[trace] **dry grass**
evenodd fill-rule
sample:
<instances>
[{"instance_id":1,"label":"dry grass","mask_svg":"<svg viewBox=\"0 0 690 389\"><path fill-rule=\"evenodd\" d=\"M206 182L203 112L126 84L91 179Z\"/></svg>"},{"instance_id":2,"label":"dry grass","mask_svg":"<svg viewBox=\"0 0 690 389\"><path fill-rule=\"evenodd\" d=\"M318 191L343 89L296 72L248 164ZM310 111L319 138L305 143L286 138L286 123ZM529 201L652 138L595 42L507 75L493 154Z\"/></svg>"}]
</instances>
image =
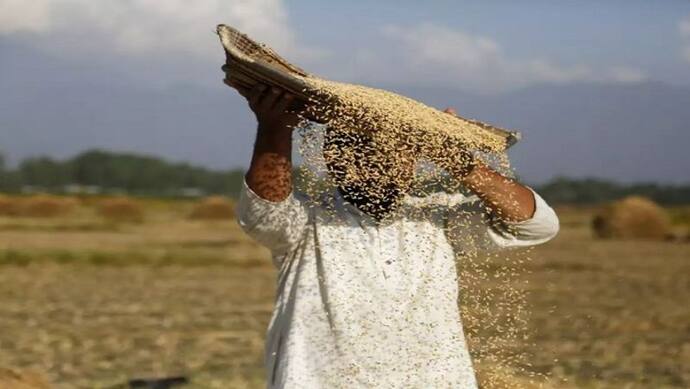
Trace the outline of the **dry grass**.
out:
<instances>
[{"instance_id":1,"label":"dry grass","mask_svg":"<svg viewBox=\"0 0 690 389\"><path fill-rule=\"evenodd\" d=\"M0 389L50 389L49 385L41 375L35 373L0 367Z\"/></svg>"},{"instance_id":2,"label":"dry grass","mask_svg":"<svg viewBox=\"0 0 690 389\"><path fill-rule=\"evenodd\" d=\"M124 225L116 230L44 230L46 224L63 225L66 220L26 220L20 230L12 230L16 219L0 219L8 227L0 230L0 253L9 258L0 269L0 366L40 372L58 388L109 387L135 377L188 376L192 382L188 388L264 388L262 365L263 339L273 304L276 275L269 263L268 252L252 243L232 220L209 223L186 220L191 207L180 212L175 204L161 205L142 224ZM555 241L534 251L520 284L528 293L528 327L533 336L503 344L508 353L527 353L530 365L512 364L497 366L490 363L478 366L481 378L491 373L493 385L486 388L690 388L690 341L688 335L690 288L690 245L670 242L598 240L591 239L589 210L562 210L562 231ZM467 326L477 341L493 336L495 328ZM85 213L80 223L97 223L97 215ZM498 256L492 268L499 272L504 264ZM529 376L546 375L543 384ZM158 262L165 254L172 260ZM496 285L476 286L489 290ZM33 223L41 229L30 230Z\"/></svg>"},{"instance_id":3,"label":"dry grass","mask_svg":"<svg viewBox=\"0 0 690 389\"><path fill-rule=\"evenodd\" d=\"M140 223L144 220L144 209L137 201L126 197L117 197L119 198L114 198L102 200L98 206L98 212L100 216L109 221L119 223L123 222Z\"/></svg>"},{"instance_id":4,"label":"dry grass","mask_svg":"<svg viewBox=\"0 0 690 389\"><path fill-rule=\"evenodd\" d=\"M234 202L226 197L218 196L211 196L200 201L193 209L189 217L192 219L213 220L224 220L233 219L235 215L234 208Z\"/></svg>"},{"instance_id":5,"label":"dry grass","mask_svg":"<svg viewBox=\"0 0 690 389\"><path fill-rule=\"evenodd\" d=\"M593 219L593 228L596 236L603 238L634 239L651 239L662 240L668 238L671 234L671 221L667 211L647 198L631 196L603 207Z\"/></svg>"}]
</instances>

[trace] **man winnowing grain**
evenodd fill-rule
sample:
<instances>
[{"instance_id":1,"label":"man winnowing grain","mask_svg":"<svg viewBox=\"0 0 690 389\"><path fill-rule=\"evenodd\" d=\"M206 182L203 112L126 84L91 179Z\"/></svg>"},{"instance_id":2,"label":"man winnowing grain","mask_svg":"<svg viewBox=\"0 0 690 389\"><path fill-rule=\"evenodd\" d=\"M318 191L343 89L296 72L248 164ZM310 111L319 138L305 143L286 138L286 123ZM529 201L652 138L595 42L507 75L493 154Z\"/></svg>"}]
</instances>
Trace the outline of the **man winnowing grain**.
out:
<instances>
[{"instance_id":1,"label":"man winnowing grain","mask_svg":"<svg viewBox=\"0 0 690 389\"><path fill-rule=\"evenodd\" d=\"M458 285L455 261L472 242L485 241L498 248L529 246L546 242L556 235L559 225L554 211L531 189L503 176L459 149L453 163L448 162L448 148L437 155L421 156L441 166L476 194L489 212L485 212L467 197L439 193L421 199L406 195L406 189L390 184L402 180L386 180L386 165L375 165L367 183L381 189L375 195L354 185L341 185L329 209L309 205L301 195L293 192L291 155L293 129L299 122L297 115L285 111L294 97L282 91L259 85L247 91L227 77L226 83L247 98L258 122L257 136L252 159L238 205L238 222L248 234L271 250L279 275L276 303L267 336L265 356L267 387L275 388L478 388L463 333L458 306ZM326 131L324 149L367 148L367 137L336 137ZM337 179L347 169L338 159L326 156L328 172ZM423 217L418 217L426 201L436 205ZM413 163L406 172L414 174Z\"/></svg>"}]
</instances>

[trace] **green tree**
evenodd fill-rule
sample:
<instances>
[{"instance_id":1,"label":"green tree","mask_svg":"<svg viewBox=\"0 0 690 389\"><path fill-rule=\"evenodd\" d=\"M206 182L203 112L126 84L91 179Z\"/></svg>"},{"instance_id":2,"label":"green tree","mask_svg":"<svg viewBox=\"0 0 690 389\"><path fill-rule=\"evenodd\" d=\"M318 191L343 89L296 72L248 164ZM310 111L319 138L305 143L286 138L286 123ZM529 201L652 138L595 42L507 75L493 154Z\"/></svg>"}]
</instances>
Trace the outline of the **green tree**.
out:
<instances>
[{"instance_id":1,"label":"green tree","mask_svg":"<svg viewBox=\"0 0 690 389\"><path fill-rule=\"evenodd\" d=\"M21 177L21 181L26 185L30 185L52 190L58 190L72 182L71 170L69 165L52 159L47 157L39 157L26 159L20 163L18 171Z\"/></svg>"}]
</instances>

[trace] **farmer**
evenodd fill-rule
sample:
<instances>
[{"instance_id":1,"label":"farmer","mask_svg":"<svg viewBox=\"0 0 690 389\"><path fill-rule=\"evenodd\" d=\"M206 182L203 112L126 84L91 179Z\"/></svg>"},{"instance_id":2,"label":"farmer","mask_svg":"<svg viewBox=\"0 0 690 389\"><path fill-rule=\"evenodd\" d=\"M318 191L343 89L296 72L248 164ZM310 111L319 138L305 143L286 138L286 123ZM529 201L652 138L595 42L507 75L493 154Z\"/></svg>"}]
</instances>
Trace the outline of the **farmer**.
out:
<instances>
[{"instance_id":1,"label":"farmer","mask_svg":"<svg viewBox=\"0 0 690 389\"><path fill-rule=\"evenodd\" d=\"M293 192L291 155L293 129L300 121L296 114L285 111L294 98L285 91L260 85L250 90L244 89L228 75L224 82L239 91L247 100L258 121L258 126L252 159L238 205L239 224L250 236L271 250L274 263L279 269L275 306L267 335L265 359L267 386L275 388L478 388L463 333L458 306L458 285L455 261L463 256L471 242L484 242L499 248L530 246L546 242L555 236L559 227L557 216L541 197L529 188L501 175L485 165L463 154L456 166L436 161L476 194L488 212L460 195L432 195L433 201L444 205L422 218L405 216L408 209L419 209L426 200L406 195L404 189L392 188L378 199L366 199L366 192L352 187L340 187L330 209L311 206L297 193ZM365 140L338 141L334 144L339 147L360 147ZM336 175L343 171L336 161L327 161L329 174ZM397 208L396 217L388 217L389 208ZM382 205L375 210L368 206L372 201Z\"/></svg>"}]
</instances>

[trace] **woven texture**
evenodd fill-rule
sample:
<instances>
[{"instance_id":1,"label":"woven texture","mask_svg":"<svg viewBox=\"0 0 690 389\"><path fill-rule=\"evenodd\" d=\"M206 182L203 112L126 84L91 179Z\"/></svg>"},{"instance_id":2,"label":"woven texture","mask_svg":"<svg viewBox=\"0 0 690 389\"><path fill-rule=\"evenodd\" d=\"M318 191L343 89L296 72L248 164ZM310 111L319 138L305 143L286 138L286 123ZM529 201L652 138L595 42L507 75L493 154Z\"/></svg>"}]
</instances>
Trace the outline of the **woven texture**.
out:
<instances>
[{"instance_id":1,"label":"woven texture","mask_svg":"<svg viewBox=\"0 0 690 389\"><path fill-rule=\"evenodd\" d=\"M324 94L324 85L337 84L331 81L322 80L287 61L266 45L258 43L239 31L226 25L218 25L217 31L226 53L226 63L230 70L231 76L240 84L245 87L250 88L258 83L281 88L288 91L297 97L299 106L308 105L312 108L307 111L313 116L319 116L317 111L326 111L330 105L329 101L346 101L348 96L344 95L348 91L350 86L362 89L368 89L364 87L339 83L345 87L331 88ZM456 116L450 121L456 124L449 126L451 136L457 136L463 139L462 132L482 133L488 138L493 138L491 145L472 145L478 149L489 151L498 151L495 140L500 139L500 149L507 149L520 139L520 133L503 129L478 121ZM418 130L433 133L438 131L438 123L431 120L425 126L424 119L416 121L415 125L419 127ZM430 108L422 103L412 100L421 109ZM362 131L377 130L370 125ZM385 92L392 96L400 96L390 92ZM373 97L381 93L372 93ZM368 88L375 92L380 90ZM458 129L454 134L453 127ZM311 117L317 121L319 117Z\"/></svg>"}]
</instances>

